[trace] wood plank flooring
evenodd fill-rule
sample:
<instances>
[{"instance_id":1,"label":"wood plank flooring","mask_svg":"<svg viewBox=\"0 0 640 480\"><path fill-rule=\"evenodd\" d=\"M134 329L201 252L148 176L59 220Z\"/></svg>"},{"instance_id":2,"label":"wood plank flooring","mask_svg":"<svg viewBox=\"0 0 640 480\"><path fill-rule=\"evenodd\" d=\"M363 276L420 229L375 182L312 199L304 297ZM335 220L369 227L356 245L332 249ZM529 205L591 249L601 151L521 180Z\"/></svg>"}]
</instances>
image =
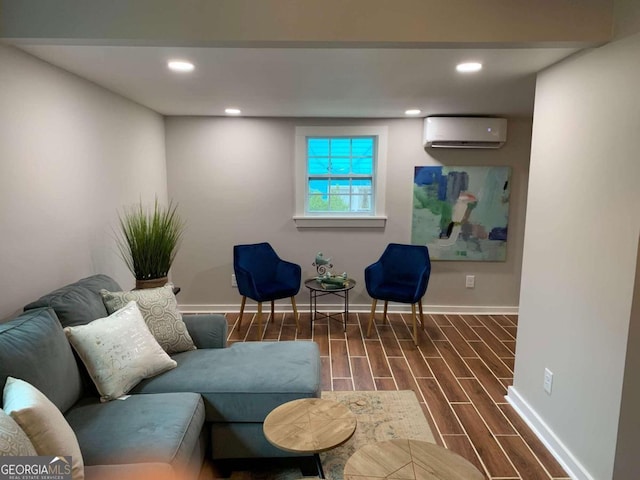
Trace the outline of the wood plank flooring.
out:
<instances>
[{"instance_id":1,"label":"wood plank flooring","mask_svg":"<svg viewBox=\"0 0 640 480\"><path fill-rule=\"evenodd\" d=\"M365 337L369 313L350 313L345 332L341 323L335 320L320 319L311 326L308 312L300 315L301 331L297 333L292 313L276 313L274 320L263 326L262 341L313 340L320 346L323 390L414 390L438 443L460 454L476 465L489 480L556 480L569 478L562 468L505 400L506 390L513 380L517 315L425 315L425 328L419 331L419 347L414 345L408 325L410 315L390 314L388 322L382 323L382 314L376 315L376 327L369 338ZM252 313L243 314L241 329L237 328L238 312L225 314L229 324L229 343L257 340L258 329Z\"/></svg>"}]
</instances>

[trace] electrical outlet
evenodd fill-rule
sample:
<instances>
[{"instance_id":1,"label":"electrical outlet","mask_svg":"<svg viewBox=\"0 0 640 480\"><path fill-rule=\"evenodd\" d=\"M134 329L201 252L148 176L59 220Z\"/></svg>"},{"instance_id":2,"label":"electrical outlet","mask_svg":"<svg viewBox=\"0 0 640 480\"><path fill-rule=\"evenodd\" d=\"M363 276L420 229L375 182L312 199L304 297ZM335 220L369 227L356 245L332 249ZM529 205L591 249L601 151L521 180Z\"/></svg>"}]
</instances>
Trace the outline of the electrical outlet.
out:
<instances>
[{"instance_id":1,"label":"electrical outlet","mask_svg":"<svg viewBox=\"0 0 640 480\"><path fill-rule=\"evenodd\" d=\"M233 287L237 287L236 277L235 274L232 274L231 277L231 286Z\"/></svg>"},{"instance_id":2,"label":"electrical outlet","mask_svg":"<svg viewBox=\"0 0 640 480\"><path fill-rule=\"evenodd\" d=\"M465 284L466 288L475 288L475 276L473 275L467 275L466 278L466 282Z\"/></svg>"},{"instance_id":3,"label":"electrical outlet","mask_svg":"<svg viewBox=\"0 0 640 480\"><path fill-rule=\"evenodd\" d=\"M545 368L544 373L544 379L543 386L544 390L547 394L551 395L552 389L553 377L553 373L547 368Z\"/></svg>"}]
</instances>

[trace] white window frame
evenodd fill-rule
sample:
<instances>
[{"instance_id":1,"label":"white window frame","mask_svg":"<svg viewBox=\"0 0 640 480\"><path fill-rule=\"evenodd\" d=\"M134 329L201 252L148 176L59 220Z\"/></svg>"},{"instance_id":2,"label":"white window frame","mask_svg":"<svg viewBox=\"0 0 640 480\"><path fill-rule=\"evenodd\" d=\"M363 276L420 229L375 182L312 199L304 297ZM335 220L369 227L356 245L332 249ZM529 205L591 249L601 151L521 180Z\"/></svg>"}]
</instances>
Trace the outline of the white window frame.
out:
<instances>
[{"instance_id":1,"label":"white window frame","mask_svg":"<svg viewBox=\"0 0 640 480\"><path fill-rule=\"evenodd\" d=\"M386 223L385 207L386 201L385 191L386 183L387 147L388 126L360 126L326 127L311 126L313 127L295 127L295 167L294 171L295 191L295 212L293 217L297 228L326 228L335 227L358 228L384 228ZM337 212L309 213L305 211L305 205L307 194L307 137L357 137L360 136L375 136L377 152L374 168L373 202L375 211L369 214L356 214L349 212Z\"/></svg>"}]
</instances>

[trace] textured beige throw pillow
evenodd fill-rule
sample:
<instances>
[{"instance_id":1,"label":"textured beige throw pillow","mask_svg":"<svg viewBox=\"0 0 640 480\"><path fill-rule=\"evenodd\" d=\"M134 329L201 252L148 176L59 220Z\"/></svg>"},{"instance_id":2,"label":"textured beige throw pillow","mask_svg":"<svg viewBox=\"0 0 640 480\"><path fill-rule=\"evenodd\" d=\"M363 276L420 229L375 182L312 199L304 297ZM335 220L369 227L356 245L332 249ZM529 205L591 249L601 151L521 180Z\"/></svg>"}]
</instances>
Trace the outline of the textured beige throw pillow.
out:
<instances>
[{"instance_id":1,"label":"textured beige throw pillow","mask_svg":"<svg viewBox=\"0 0 640 480\"><path fill-rule=\"evenodd\" d=\"M38 455L45 456L72 456L72 480L84 480L84 467L81 452L75 434L58 408L43 394L33 386L22 380L8 377L3 394L3 408L11 416L27 435Z\"/></svg>"},{"instance_id":2,"label":"textured beige throw pillow","mask_svg":"<svg viewBox=\"0 0 640 480\"><path fill-rule=\"evenodd\" d=\"M87 325L63 328L67 337L85 365L101 396L101 401L110 401L125 394L143 379L149 378L176 367L177 363L168 356L149 331L135 302L131 301L123 308L104 318L95 320Z\"/></svg>"},{"instance_id":3,"label":"textured beige throw pillow","mask_svg":"<svg viewBox=\"0 0 640 480\"><path fill-rule=\"evenodd\" d=\"M196 348L179 311L177 307L177 303L172 284L168 284L164 287L129 291L111 292L104 289L100 291L105 305L110 314L123 307L130 301L136 302L150 331L164 350L169 354L192 350Z\"/></svg>"},{"instance_id":4,"label":"textured beige throw pillow","mask_svg":"<svg viewBox=\"0 0 640 480\"><path fill-rule=\"evenodd\" d=\"M11 416L4 412L4 410L0 409L0 456L35 456L37 453L32 443L24 432Z\"/></svg>"}]
</instances>

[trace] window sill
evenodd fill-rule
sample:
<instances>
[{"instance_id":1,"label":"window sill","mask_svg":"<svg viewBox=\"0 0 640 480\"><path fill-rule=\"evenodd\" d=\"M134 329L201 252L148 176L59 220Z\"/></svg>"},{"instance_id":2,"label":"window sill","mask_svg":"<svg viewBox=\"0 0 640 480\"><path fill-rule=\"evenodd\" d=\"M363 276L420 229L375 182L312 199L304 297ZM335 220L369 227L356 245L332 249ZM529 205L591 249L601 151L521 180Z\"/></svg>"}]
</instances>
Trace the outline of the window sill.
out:
<instances>
[{"instance_id":1,"label":"window sill","mask_svg":"<svg viewBox=\"0 0 640 480\"><path fill-rule=\"evenodd\" d=\"M297 228L384 228L386 224L387 216L366 217L354 216L294 216L293 218Z\"/></svg>"}]
</instances>

